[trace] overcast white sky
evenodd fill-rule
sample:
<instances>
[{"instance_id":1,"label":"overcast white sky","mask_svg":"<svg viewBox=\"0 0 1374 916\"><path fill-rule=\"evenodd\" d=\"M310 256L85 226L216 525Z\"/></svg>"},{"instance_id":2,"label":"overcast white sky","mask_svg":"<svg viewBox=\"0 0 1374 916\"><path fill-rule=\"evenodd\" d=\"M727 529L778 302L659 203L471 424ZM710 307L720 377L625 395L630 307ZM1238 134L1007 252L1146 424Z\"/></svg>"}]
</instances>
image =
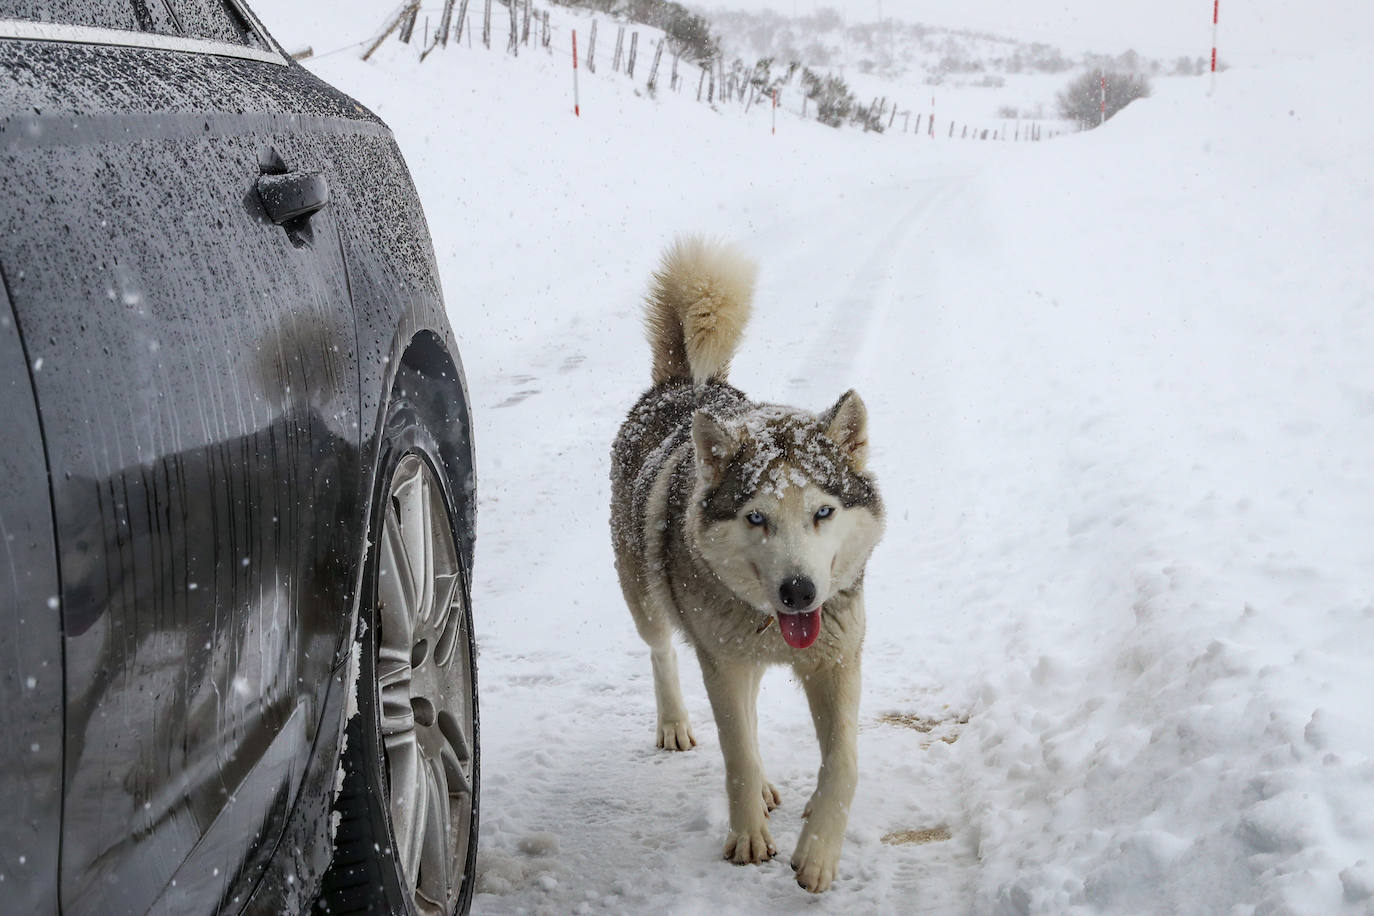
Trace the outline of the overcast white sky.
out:
<instances>
[{"instance_id":1,"label":"overcast white sky","mask_svg":"<svg viewBox=\"0 0 1374 916\"><path fill-rule=\"evenodd\" d=\"M1211 42L1212 0L856 0L687 0L689 5L705 9L771 9L787 14L803 14L828 5L852 21L875 20L879 14L942 25L985 29L1012 37L1049 41L1069 51L1089 49L1114 53L1130 48L1155 56L1186 54L1208 55ZM1328 47L1347 50L1358 43L1374 51L1374 2L1362 0L1221 0L1219 46L1222 57L1240 65L1276 56L1308 55Z\"/></svg>"}]
</instances>

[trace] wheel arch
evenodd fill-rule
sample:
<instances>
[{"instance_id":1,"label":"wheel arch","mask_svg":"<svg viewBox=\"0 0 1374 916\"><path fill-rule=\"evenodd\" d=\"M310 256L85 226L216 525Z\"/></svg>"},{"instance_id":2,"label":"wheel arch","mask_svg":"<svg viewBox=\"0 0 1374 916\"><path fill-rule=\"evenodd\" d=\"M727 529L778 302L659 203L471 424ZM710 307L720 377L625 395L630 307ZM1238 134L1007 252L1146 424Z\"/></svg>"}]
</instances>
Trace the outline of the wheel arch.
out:
<instances>
[{"instance_id":1,"label":"wheel arch","mask_svg":"<svg viewBox=\"0 0 1374 916\"><path fill-rule=\"evenodd\" d=\"M474 541L475 483L470 402L459 354L438 332L424 328L407 336L405 330L396 335L396 355L385 362L390 371L382 392L374 438L370 448L371 466L363 481L369 489L365 550L369 554L362 564L349 647L360 646L363 652L349 655L348 684L352 698L340 732L350 736L341 742L332 812L341 816L335 831L332 861L322 876L321 898L336 912L398 913L412 911L395 898L396 888L389 882L396 844L383 795L367 782L374 765L386 767L378 737L366 734L365 722L382 706L376 680L375 649L369 642L383 632L377 615L378 560L371 548L383 541L388 480L406 455L422 451L427 466L446 479L440 483L452 508L452 529L461 570L472 687L472 722L468 735L473 758L470 844L464 871L474 876L480 777L480 718L476 700L475 646L471 628L470 571ZM476 878L465 883L458 912L467 913ZM369 850L380 850L375 863Z\"/></svg>"},{"instance_id":2,"label":"wheel arch","mask_svg":"<svg viewBox=\"0 0 1374 916\"><path fill-rule=\"evenodd\" d=\"M419 419L435 437L451 491L457 504L454 508L458 525L459 550L464 568L470 577L475 544L476 474L470 401L460 357L436 332L426 329L412 335L399 359L396 373L389 388L387 404L398 395L405 397L415 407Z\"/></svg>"}]
</instances>

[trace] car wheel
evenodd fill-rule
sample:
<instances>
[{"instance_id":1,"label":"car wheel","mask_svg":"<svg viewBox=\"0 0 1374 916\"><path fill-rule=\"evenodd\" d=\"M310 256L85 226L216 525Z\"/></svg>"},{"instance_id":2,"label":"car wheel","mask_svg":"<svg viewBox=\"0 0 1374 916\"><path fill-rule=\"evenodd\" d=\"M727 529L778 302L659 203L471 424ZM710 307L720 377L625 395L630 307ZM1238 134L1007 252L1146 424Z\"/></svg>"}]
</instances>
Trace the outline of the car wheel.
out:
<instances>
[{"instance_id":1,"label":"car wheel","mask_svg":"<svg viewBox=\"0 0 1374 916\"><path fill-rule=\"evenodd\" d=\"M478 818L479 754L475 655L466 578L458 555L453 495L436 459L438 447L404 402L391 408L380 463L358 636L357 712L348 723L342 761L343 785L335 805L337 822L333 858L316 911L332 913L402 913L431 916L467 913L473 891Z\"/></svg>"}]
</instances>

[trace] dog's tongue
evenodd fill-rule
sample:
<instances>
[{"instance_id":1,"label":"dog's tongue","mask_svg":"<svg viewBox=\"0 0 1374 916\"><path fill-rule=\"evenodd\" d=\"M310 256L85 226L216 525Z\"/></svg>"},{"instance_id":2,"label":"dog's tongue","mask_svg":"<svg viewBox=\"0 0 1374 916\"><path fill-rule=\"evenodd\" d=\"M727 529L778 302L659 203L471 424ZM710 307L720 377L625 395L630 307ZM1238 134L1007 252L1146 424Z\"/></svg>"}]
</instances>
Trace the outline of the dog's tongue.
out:
<instances>
[{"instance_id":1,"label":"dog's tongue","mask_svg":"<svg viewBox=\"0 0 1374 916\"><path fill-rule=\"evenodd\" d=\"M777 614L781 634L788 645L797 649L805 649L812 645L818 637L821 627L821 612L819 608L810 612L794 614Z\"/></svg>"}]
</instances>

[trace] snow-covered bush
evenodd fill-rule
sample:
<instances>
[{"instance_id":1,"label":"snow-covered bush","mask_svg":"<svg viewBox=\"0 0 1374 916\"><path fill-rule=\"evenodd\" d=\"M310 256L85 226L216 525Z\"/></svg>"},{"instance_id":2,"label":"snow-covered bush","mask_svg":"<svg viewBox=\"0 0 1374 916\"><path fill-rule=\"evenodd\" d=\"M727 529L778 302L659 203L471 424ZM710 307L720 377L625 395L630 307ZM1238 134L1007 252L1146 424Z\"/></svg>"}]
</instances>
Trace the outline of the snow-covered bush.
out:
<instances>
[{"instance_id":1,"label":"snow-covered bush","mask_svg":"<svg viewBox=\"0 0 1374 916\"><path fill-rule=\"evenodd\" d=\"M803 71L802 85L805 96L816 104L816 119L822 123L838 128L850 117L856 107L856 100L847 83L839 76L832 74L821 76L808 68Z\"/></svg>"},{"instance_id":2,"label":"snow-covered bush","mask_svg":"<svg viewBox=\"0 0 1374 916\"><path fill-rule=\"evenodd\" d=\"M1061 118L1074 121L1082 130L1098 126L1102 118L1102 79L1105 73L1096 70L1084 73L1072 81L1056 98ZM1105 118L1110 118L1132 101L1150 95L1149 82L1144 75L1120 72L1106 72L1105 107Z\"/></svg>"},{"instance_id":3,"label":"snow-covered bush","mask_svg":"<svg viewBox=\"0 0 1374 916\"><path fill-rule=\"evenodd\" d=\"M710 22L703 16L693 12L674 0L555 0L564 5L589 9L618 16L664 30L668 41L668 47L688 60L700 63L713 59L719 54L718 39L712 36Z\"/></svg>"}]
</instances>

